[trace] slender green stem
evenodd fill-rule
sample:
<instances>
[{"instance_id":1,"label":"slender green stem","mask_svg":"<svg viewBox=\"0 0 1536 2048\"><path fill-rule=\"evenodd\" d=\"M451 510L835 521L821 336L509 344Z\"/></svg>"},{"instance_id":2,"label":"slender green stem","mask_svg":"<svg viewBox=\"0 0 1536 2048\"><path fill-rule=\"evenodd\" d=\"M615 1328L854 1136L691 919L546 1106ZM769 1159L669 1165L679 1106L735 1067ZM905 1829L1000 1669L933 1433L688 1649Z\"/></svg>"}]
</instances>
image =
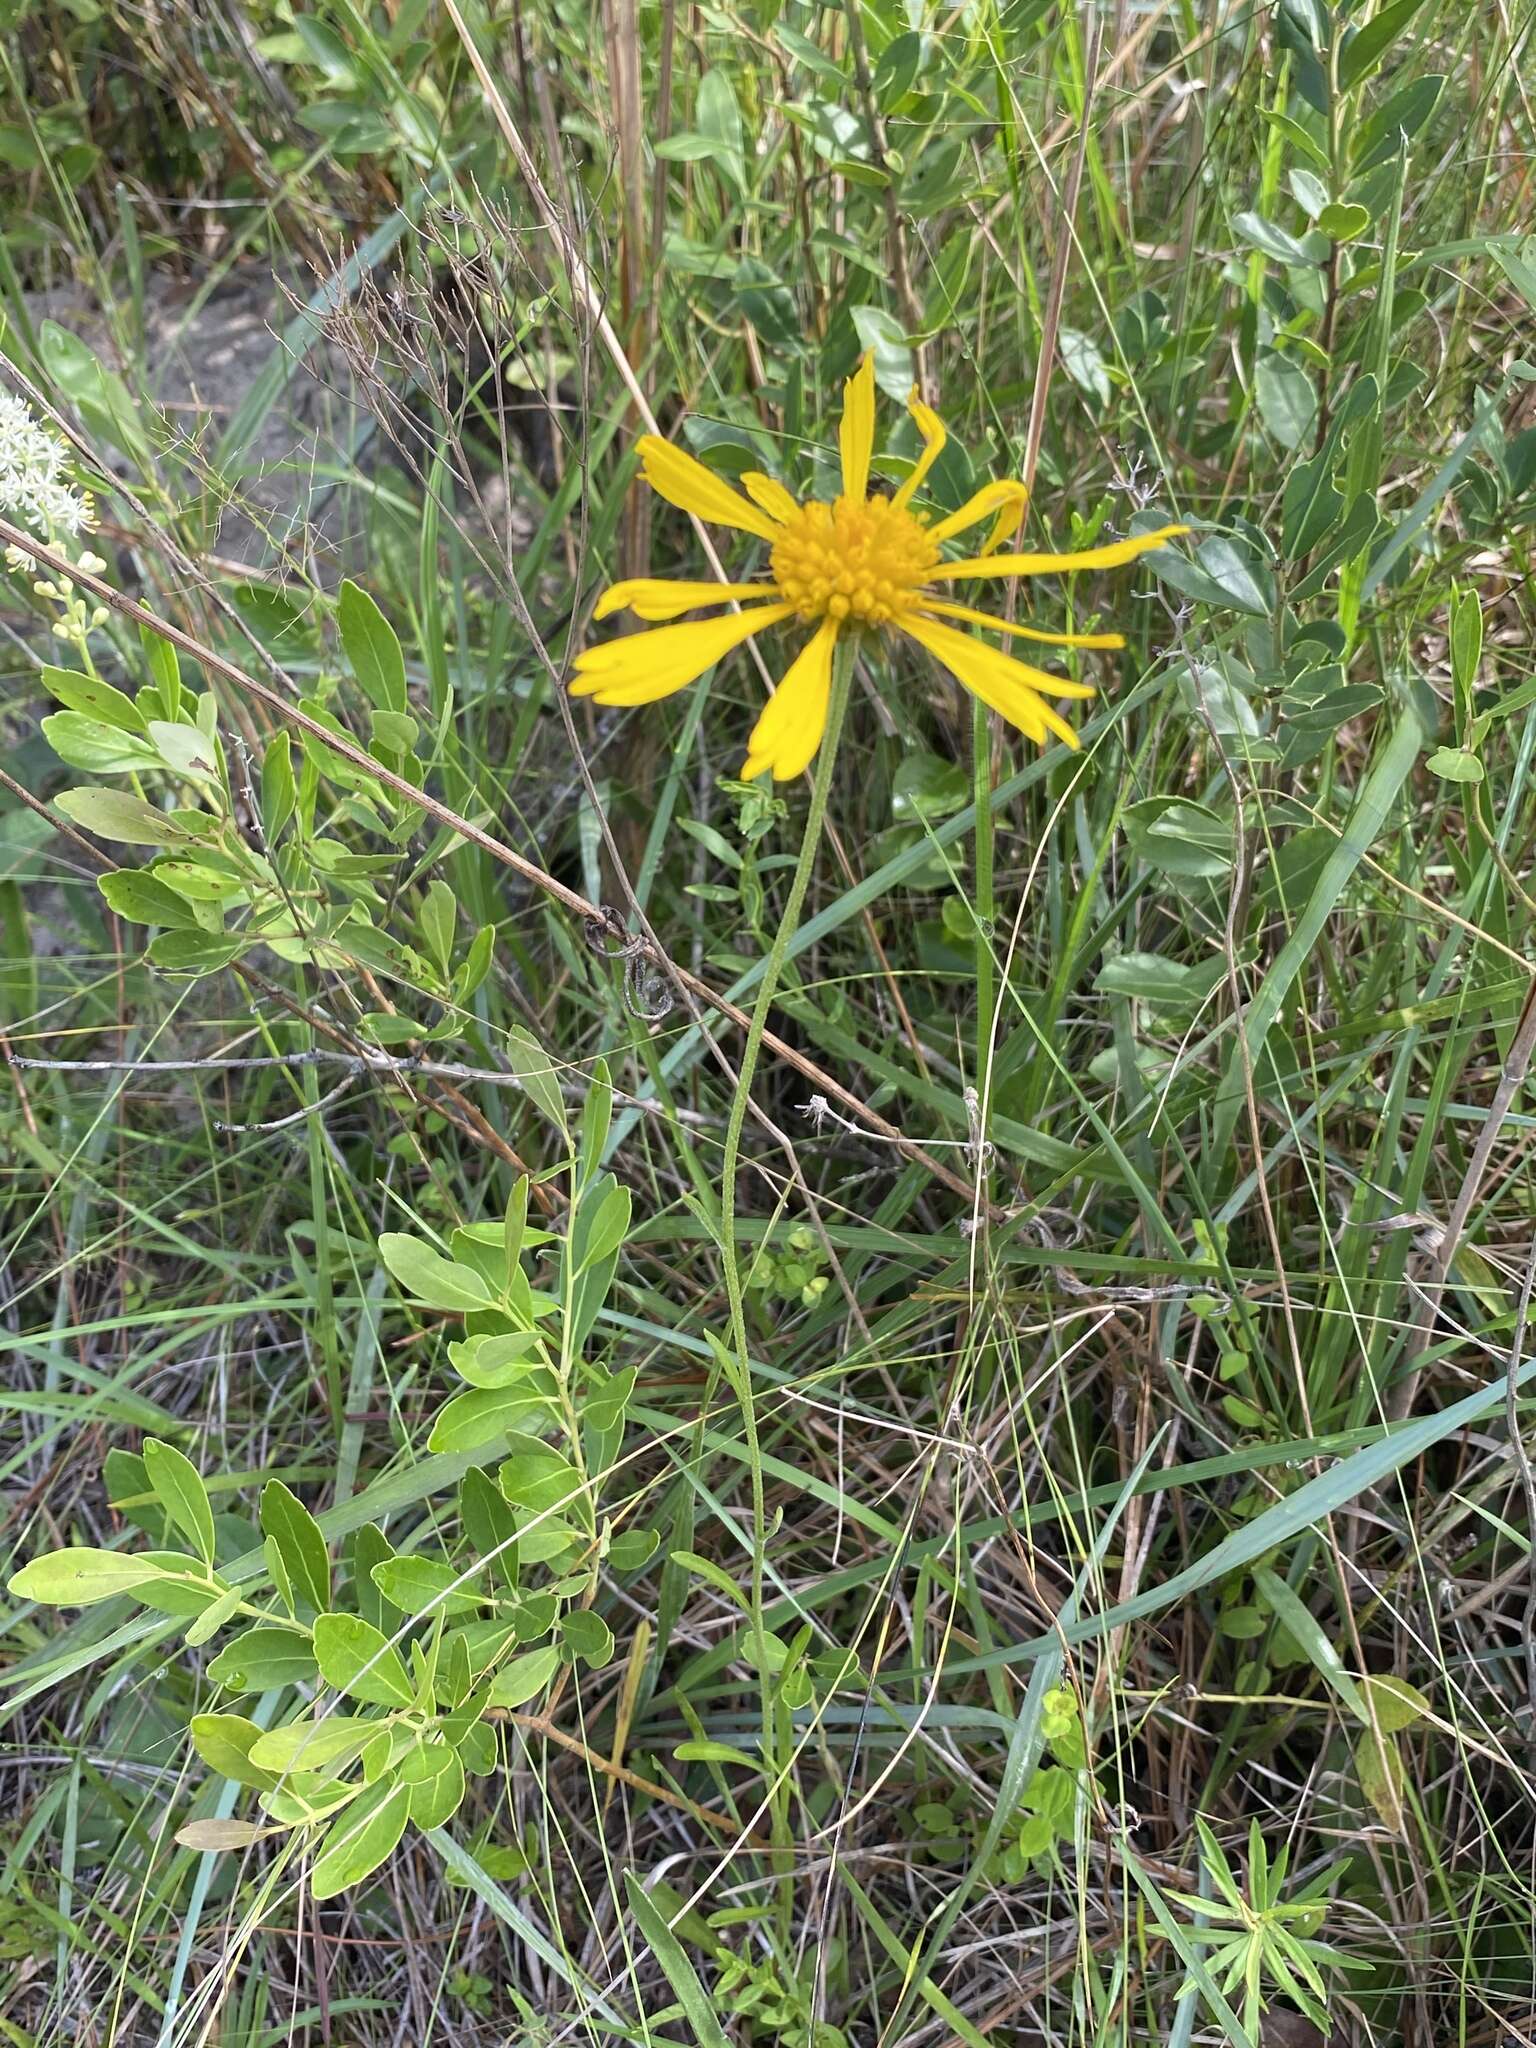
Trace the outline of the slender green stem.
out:
<instances>
[{"instance_id":1,"label":"slender green stem","mask_svg":"<svg viewBox=\"0 0 1536 2048\"><path fill-rule=\"evenodd\" d=\"M995 897L991 759L992 734L989 710L979 699L973 699L972 743L975 820L974 845L974 896L976 1001L975 1084L984 1122L987 1115L996 997L993 948L996 907ZM983 1131L977 1131L977 1178L984 1173Z\"/></svg>"},{"instance_id":2,"label":"slender green stem","mask_svg":"<svg viewBox=\"0 0 1536 2048\"><path fill-rule=\"evenodd\" d=\"M739 1381L737 1389L748 1453L753 1509L750 1609L755 1654L762 1686L765 1763L770 1746L772 1695L763 1613L763 1589L766 1530L765 1492L752 1389L742 1283L735 1240L736 1180L745 1118L768 1015L789 948L795 935L817 857L851 685L856 639L852 633L841 636L834 648L832 681L826 728L816 764L811 798L798 859L781 920L769 950L751 1017L727 1126L721 1172L722 1255L729 1306L731 1337Z\"/></svg>"},{"instance_id":3,"label":"slender green stem","mask_svg":"<svg viewBox=\"0 0 1536 2048\"><path fill-rule=\"evenodd\" d=\"M306 1121L309 1181L315 1248L315 1319L323 1357L326 1396L332 1427L339 1443L344 1424L345 1400L336 1322L330 1254L330 1204L321 1118L310 1116ZM303 1070L303 1090L306 1103L314 1107L319 1101L319 1076L313 1065Z\"/></svg>"}]
</instances>

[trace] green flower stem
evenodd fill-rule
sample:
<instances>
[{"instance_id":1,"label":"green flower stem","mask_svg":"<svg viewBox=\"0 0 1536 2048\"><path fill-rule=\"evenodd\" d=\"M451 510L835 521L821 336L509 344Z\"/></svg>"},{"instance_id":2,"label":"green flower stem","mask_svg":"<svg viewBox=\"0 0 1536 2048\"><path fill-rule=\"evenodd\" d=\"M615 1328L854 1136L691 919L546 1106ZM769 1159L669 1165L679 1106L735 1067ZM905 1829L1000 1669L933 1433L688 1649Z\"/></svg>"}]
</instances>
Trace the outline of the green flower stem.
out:
<instances>
[{"instance_id":1,"label":"green flower stem","mask_svg":"<svg viewBox=\"0 0 1536 2048\"><path fill-rule=\"evenodd\" d=\"M750 1612L756 1662L762 1687L765 1764L772 1744L772 1676L768 1665L762 1607L766 1534L765 1490L752 1390L743 1289L735 1238L736 1204L735 1188L745 1119L769 1011L800 919L819 848L851 686L857 636L848 632L835 642L829 708L799 854L782 918L768 953L751 1017L727 1126L721 1172L721 1242L732 1338L739 1378L737 1389L748 1454L753 1507ZM775 1798L775 1831L784 1805Z\"/></svg>"},{"instance_id":2,"label":"green flower stem","mask_svg":"<svg viewBox=\"0 0 1536 2048\"><path fill-rule=\"evenodd\" d=\"M974 1080L984 1126L988 1118L996 995L993 947L996 914L991 760L992 750L991 716L985 704L972 698L973 797L975 813L974 854L974 898L976 993L976 1039ZM987 1214L985 1128L976 1131L976 1172L982 1195L980 1214Z\"/></svg>"}]
</instances>

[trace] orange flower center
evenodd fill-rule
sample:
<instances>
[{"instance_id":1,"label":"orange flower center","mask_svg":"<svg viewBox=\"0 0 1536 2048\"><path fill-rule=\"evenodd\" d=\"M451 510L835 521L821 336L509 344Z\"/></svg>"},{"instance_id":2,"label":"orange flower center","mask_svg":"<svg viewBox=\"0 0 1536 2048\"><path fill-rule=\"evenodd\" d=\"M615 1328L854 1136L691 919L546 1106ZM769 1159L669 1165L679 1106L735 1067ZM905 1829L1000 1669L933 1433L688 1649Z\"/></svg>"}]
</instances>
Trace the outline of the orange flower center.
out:
<instances>
[{"instance_id":1,"label":"orange flower center","mask_svg":"<svg viewBox=\"0 0 1536 2048\"><path fill-rule=\"evenodd\" d=\"M888 623L913 609L916 594L939 563L941 553L917 516L881 496L856 503L841 495L832 505L813 500L798 509L771 550L772 575L783 596L809 622L828 616L873 625Z\"/></svg>"}]
</instances>

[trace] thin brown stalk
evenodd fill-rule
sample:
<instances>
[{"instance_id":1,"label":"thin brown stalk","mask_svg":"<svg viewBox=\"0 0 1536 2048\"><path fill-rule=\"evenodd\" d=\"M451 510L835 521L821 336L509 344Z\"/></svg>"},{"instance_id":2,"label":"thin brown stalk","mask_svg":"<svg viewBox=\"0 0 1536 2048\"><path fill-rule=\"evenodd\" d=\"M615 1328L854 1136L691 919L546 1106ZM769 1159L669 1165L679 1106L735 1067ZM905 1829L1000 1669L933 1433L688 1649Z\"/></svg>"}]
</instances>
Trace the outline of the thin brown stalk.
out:
<instances>
[{"instance_id":1,"label":"thin brown stalk","mask_svg":"<svg viewBox=\"0 0 1536 2048\"><path fill-rule=\"evenodd\" d=\"M1075 241L1075 223L1090 134L1102 27L1097 13L1091 16L1084 62L1084 102L1077 144L1058 212L1058 224L1027 431L1022 476L1026 488L1032 491L1043 437L1047 399L1053 374L1070 254Z\"/></svg>"},{"instance_id":2,"label":"thin brown stalk","mask_svg":"<svg viewBox=\"0 0 1536 2048\"><path fill-rule=\"evenodd\" d=\"M740 1829L729 1816L719 1814L595 1751L541 1715L492 1708L486 1719L507 1721L528 1733L537 1735L578 1756L595 1771L691 1816L720 1834L762 1851L771 1845L753 1831Z\"/></svg>"},{"instance_id":3,"label":"thin brown stalk","mask_svg":"<svg viewBox=\"0 0 1536 2048\"><path fill-rule=\"evenodd\" d=\"M1435 1248L1429 1279L1419 1291L1418 1306L1405 1349L1406 1371L1386 1397L1385 1410L1390 1420L1400 1420L1411 1411L1422 1376L1422 1358L1430 1345L1435 1322L1454 1261L1504 1123L1527 1076L1536 1044L1536 984L1534 980L1526 996L1490 1107L1444 1229Z\"/></svg>"},{"instance_id":4,"label":"thin brown stalk","mask_svg":"<svg viewBox=\"0 0 1536 2048\"><path fill-rule=\"evenodd\" d=\"M913 289L900 211L897 204L895 181L889 158L883 119L875 96L857 0L844 0L843 10L846 21L856 89L868 138L872 167L882 175L882 201L886 218L888 255L893 283L907 333L915 339L923 327L922 309ZM921 344L916 345L917 381L926 392L925 366Z\"/></svg>"}]
</instances>

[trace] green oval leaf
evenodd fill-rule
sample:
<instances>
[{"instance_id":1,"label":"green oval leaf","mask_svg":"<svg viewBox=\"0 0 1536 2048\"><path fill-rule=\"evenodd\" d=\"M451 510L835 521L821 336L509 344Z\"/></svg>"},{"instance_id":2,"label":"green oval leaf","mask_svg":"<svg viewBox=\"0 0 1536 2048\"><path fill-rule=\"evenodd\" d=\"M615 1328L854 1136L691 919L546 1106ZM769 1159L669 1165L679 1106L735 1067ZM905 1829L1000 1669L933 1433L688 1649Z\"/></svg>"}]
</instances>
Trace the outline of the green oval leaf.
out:
<instances>
[{"instance_id":1,"label":"green oval leaf","mask_svg":"<svg viewBox=\"0 0 1536 2048\"><path fill-rule=\"evenodd\" d=\"M342 583L337 605L337 618L343 646L354 675L376 710L406 714L408 703L404 658L397 635L370 594L348 578Z\"/></svg>"},{"instance_id":2,"label":"green oval leaf","mask_svg":"<svg viewBox=\"0 0 1536 2048\"><path fill-rule=\"evenodd\" d=\"M215 1682L234 1691L253 1692L313 1681L318 1671L308 1637L294 1629L257 1625L232 1640L209 1665L208 1674Z\"/></svg>"},{"instance_id":3,"label":"green oval leaf","mask_svg":"<svg viewBox=\"0 0 1536 2048\"><path fill-rule=\"evenodd\" d=\"M530 1373L538 1368L543 1346L542 1334L532 1329L475 1336L449 1345L449 1356L455 1368L472 1386L482 1389L499 1389L526 1381Z\"/></svg>"},{"instance_id":4,"label":"green oval leaf","mask_svg":"<svg viewBox=\"0 0 1536 2048\"><path fill-rule=\"evenodd\" d=\"M1348 32L1343 43L1339 63L1339 82L1342 90L1348 92L1377 66L1422 4L1424 0L1393 0L1369 22Z\"/></svg>"},{"instance_id":5,"label":"green oval leaf","mask_svg":"<svg viewBox=\"0 0 1536 2048\"><path fill-rule=\"evenodd\" d=\"M611 1661L614 1653L614 1639L608 1623L591 1609L575 1609L565 1614L560 1623L560 1633L567 1649L594 1669L603 1667Z\"/></svg>"},{"instance_id":6,"label":"green oval leaf","mask_svg":"<svg viewBox=\"0 0 1536 2048\"><path fill-rule=\"evenodd\" d=\"M892 782L891 814L894 821L902 824L953 815L972 799L971 778L960 765L925 751L907 754L897 766Z\"/></svg>"},{"instance_id":7,"label":"green oval leaf","mask_svg":"<svg viewBox=\"0 0 1536 2048\"><path fill-rule=\"evenodd\" d=\"M554 1065L550 1057L530 1034L520 1026L509 1024L503 1028L502 1038L505 1063L539 1110L564 1134L567 1129L565 1107Z\"/></svg>"},{"instance_id":8,"label":"green oval leaf","mask_svg":"<svg viewBox=\"0 0 1536 2048\"><path fill-rule=\"evenodd\" d=\"M511 1505L533 1515L573 1505L581 1499L583 1490L581 1476L574 1466L558 1452L529 1438L522 1441L499 1469L498 1479L502 1492Z\"/></svg>"},{"instance_id":9,"label":"green oval leaf","mask_svg":"<svg viewBox=\"0 0 1536 2048\"><path fill-rule=\"evenodd\" d=\"M356 1757L379 1730L380 1722L333 1712L321 1721L300 1720L261 1734L251 1747L250 1756L254 1765L284 1775L293 1771L320 1772Z\"/></svg>"},{"instance_id":10,"label":"green oval leaf","mask_svg":"<svg viewBox=\"0 0 1536 2048\"><path fill-rule=\"evenodd\" d=\"M1170 874L1197 877L1217 877L1230 871L1233 861L1233 823L1206 806L1181 797L1152 797L1127 807L1122 817L1126 834L1138 856L1148 864Z\"/></svg>"},{"instance_id":11,"label":"green oval leaf","mask_svg":"<svg viewBox=\"0 0 1536 2048\"><path fill-rule=\"evenodd\" d=\"M1308 439L1317 413L1318 401L1311 380L1299 365L1274 351L1267 351L1259 358L1255 378L1255 396L1261 418L1273 437L1288 451L1295 451Z\"/></svg>"},{"instance_id":12,"label":"green oval leaf","mask_svg":"<svg viewBox=\"0 0 1536 2048\"><path fill-rule=\"evenodd\" d=\"M409 1813L414 1826L425 1829L443 1825L457 1810L465 1795L466 1783L464 1764L456 1751L447 1748L441 1767L436 1773L409 1785Z\"/></svg>"},{"instance_id":13,"label":"green oval leaf","mask_svg":"<svg viewBox=\"0 0 1536 2048\"><path fill-rule=\"evenodd\" d=\"M462 1575L444 1561L408 1556L398 1556L382 1560L373 1567L371 1578L380 1595L399 1611L416 1616L439 1613L454 1614L479 1611L485 1600L470 1589L452 1590Z\"/></svg>"},{"instance_id":14,"label":"green oval leaf","mask_svg":"<svg viewBox=\"0 0 1536 2048\"><path fill-rule=\"evenodd\" d=\"M311 1872L311 1889L316 1900L329 1899L363 1880L388 1857L399 1842L409 1816L410 1788L396 1781L385 1780L367 1790L333 1822Z\"/></svg>"},{"instance_id":15,"label":"green oval leaf","mask_svg":"<svg viewBox=\"0 0 1536 2048\"><path fill-rule=\"evenodd\" d=\"M97 886L110 908L129 922L163 927L175 931L200 931L197 916L186 899L147 870L124 868L99 876Z\"/></svg>"},{"instance_id":16,"label":"green oval leaf","mask_svg":"<svg viewBox=\"0 0 1536 2048\"><path fill-rule=\"evenodd\" d=\"M61 711L42 718L41 728L54 752L67 766L92 774L124 773L161 767L160 753L146 738L75 711Z\"/></svg>"},{"instance_id":17,"label":"green oval leaf","mask_svg":"<svg viewBox=\"0 0 1536 2048\"><path fill-rule=\"evenodd\" d=\"M510 1387L474 1388L451 1398L435 1419L428 1444L433 1452L469 1452L497 1442L512 1434L536 1428L549 1417L549 1404L541 1397L515 1385Z\"/></svg>"},{"instance_id":18,"label":"green oval leaf","mask_svg":"<svg viewBox=\"0 0 1536 2048\"><path fill-rule=\"evenodd\" d=\"M45 665L42 671L43 686L65 708L130 734L143 735L146 730L145 720L134 704L125 694L99 678Z\"/></svg>"},{"instance_id":19,"label":"green oval leaf","mask_svg":"<svg viewBox=\"0 0 1536 2048\"><path fill-rule=\"evenodd\" d=\"M463 1312L489 1307L494 1299L486 1283L475 1270L444 1257L421 1239L402 1233L384 1233L379 1239L379 1252L390 1272L416 1301L436 1309Z\"/></svg>"},{"instance_id":20,"label":"green oval leaf","mask_svg":"<svg viewBox=\"0 0 1536 2048\"><path fill-rule=\"evenodd\" d=\"M1484 779L1484 768L1477 756L1468 750L1449 747L1438 747L1428 758L1425 764L1432 773L1445 780L1460 784L1478 784Z\"/></svg>"},{"instance_id":21,"label":"green oval leaf","mask_svg":"<svg viewBox=\"0 0 1536 2048\"><path fill-rule=\"evenodd\" d=\"M509 1709L517 1708L544 1691L557 1672L561 1661L558 1649L550 1644L513 1658L493 1680L490 1689L491 1705Z\"/></svg>"},{"instance_id":22,"label":"green oval leaf","mask_svg":"<svg viewBox=\"0 0 1536 2048\"><path fill-rule=\"evenodd\" d=\"M214 1517L206 1488L195 1466L176 1448L155 1438L146 1438L141 1450L150 1486L166 1510L172 1525L192 1541L205 1562L212 1567L215 1552Z\"/></svg>"},{"instance_id":23,"label":"green oval leaf","mask_svg":"<svg viewBox=\"0 0 1536 2048\"><path fill-rule=\"evenodd\" d=\"M1390 1674L1374 1674L1359 1680L1361 1690L1368 1696L1369 1708L1383 1734L1396 1734L1432 1712L1431 1703L1421 1690L1407 1681Z\"/></svg>"},{"instance_id":24,"label":"green oval leaf","mask_svg":"<svg viewBox=\"0 0 1536 2048\"><path fill-rule=\"evenodd\" d=\"M1352 241L1365 231L1370 222L1370 214L1364 205L1345 202L1332 202L1318 214L1317 225L1322 232L1338 243Z\"/></svg>"},{"instance_id":25,"label":"green oval leaf","mask_svg":"<svg viewBox=\"0 0 1536 2048\"><path fill-rule=\"evenodd\" d=\"M274 1541L295 1592L319 1612L330 1606L330 1568L327 1544L316 1520L283 1482L269 1479L261 1495L260 1518L263 1534Z\"/></svg>"},{"instance_id":26,"label":"green oval leaf","mask_svg":"<svg viewBox=\"0 0 1536 2048\"><path fill-rule=\"evenodd\" d=\"M271 1790L278 1782L272 1772L252 1762L251 1751L264 1732L255 1723L242 1715L215 1713L193 1716L188 1728L194 1747L202 1761L222 1777L258 1790Z\"/></svg>"},{"instance_id":27,"label":"green oval leaf","mask_svg":"<svg viewBox=\"0 0 1536 2048\"><path fill-rule=\"evenodd\" d=\"M247 949L248 941L242 936L225 937L198 931L173 930L160 933L151 943L147 953L153 963L169 972L198 976L215 972L229 964Z\"/></svg>"},{"instance_id":28,"label":"green oval leaf","mask_svg":"<svg viewBox=\"0 0 1536 2048\"><path fill-rule=\"evenodd\" d=\"M34 1560L10 1577L7 1588L14 1596L46 1605L85 1606L118 1596L164 1576L161 1567L147 1559L89 1546L67 1548Z\"/></svg>"},{"instance_id":29,"label":"green oval leaf","mask_svg":"<svg viewBox=\"0 0 1536 2048\"><path fill-rule=\"evenodd\" d=\"M414 1690L397 1650L380 1631L358 1616L339 1613L320 1614L314 1626L314 1654L321 1675L329 1685L351 1698L367 1704L407 1707L414 1703Z\"/></svg>"}]
</instances>

